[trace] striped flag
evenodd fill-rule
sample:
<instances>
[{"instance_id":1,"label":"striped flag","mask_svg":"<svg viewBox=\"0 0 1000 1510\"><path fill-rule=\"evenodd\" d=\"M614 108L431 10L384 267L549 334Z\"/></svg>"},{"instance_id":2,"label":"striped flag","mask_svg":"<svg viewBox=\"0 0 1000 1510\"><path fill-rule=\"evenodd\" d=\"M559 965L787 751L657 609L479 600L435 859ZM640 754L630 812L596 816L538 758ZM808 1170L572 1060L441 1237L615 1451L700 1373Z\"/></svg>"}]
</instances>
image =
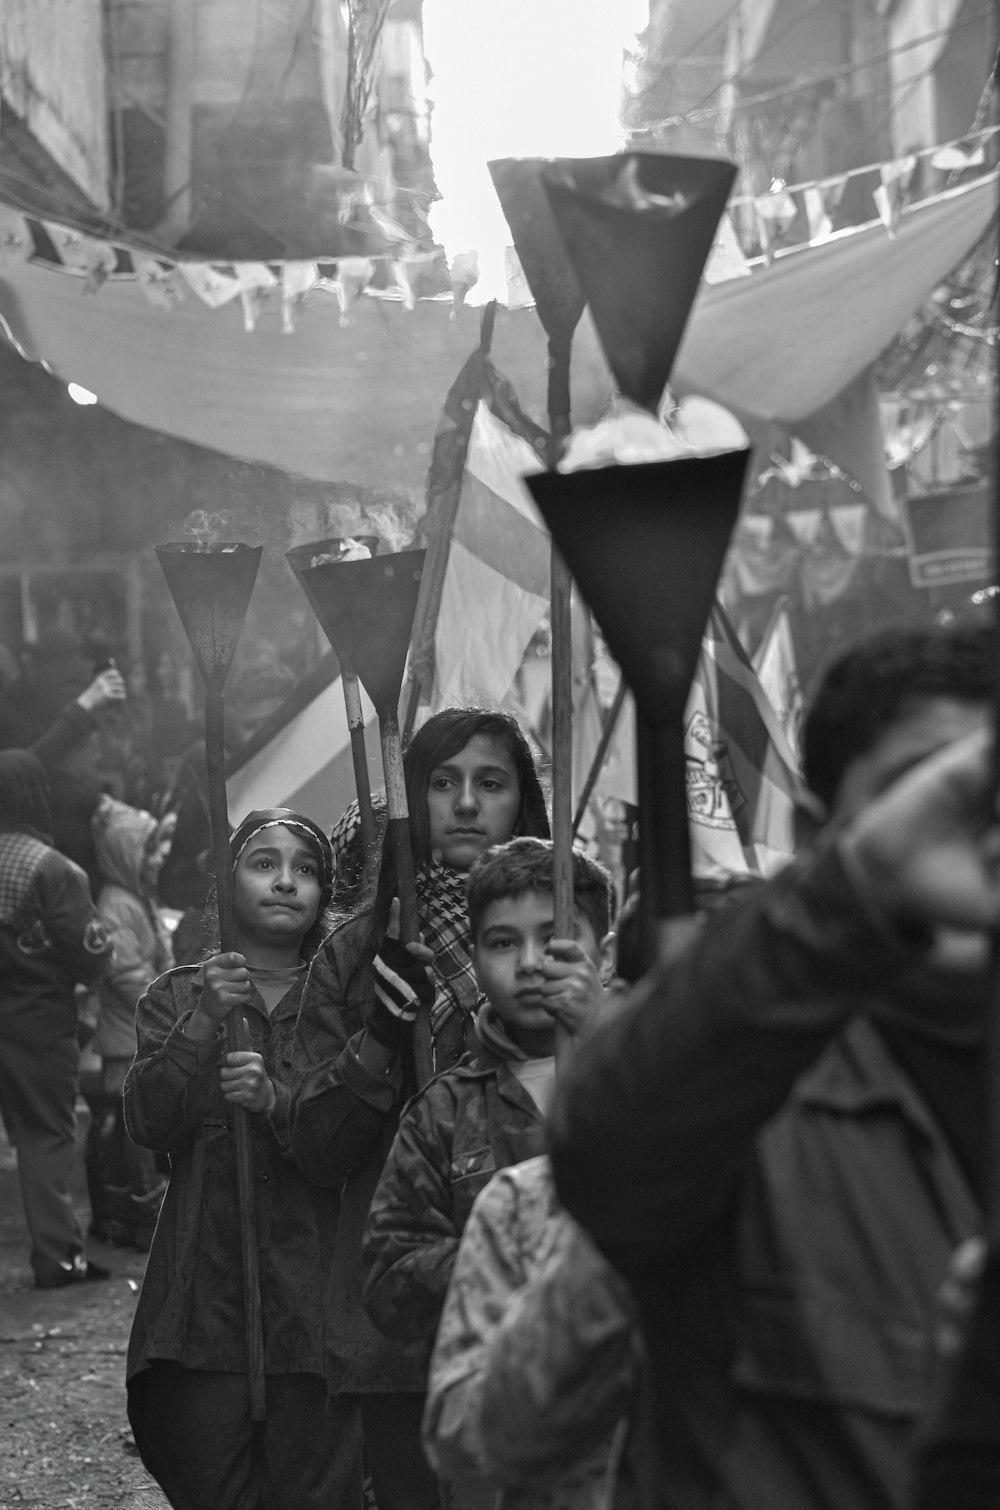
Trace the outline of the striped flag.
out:
<instances>
[{"instance_id":1,"label":"striped flag","mask_svg":"<svg viewBox=\"0 0 1000 1510\"><path fill-rule=\"evenodd\" d=\"M251 809L285 805L306 813L328 831L355 796L354 768L343 691L335 658L328 654L290 694L283 704L232 758L227 769L227 797L231 816L236 823ZM372 705L361 688L366 744L373 788L380 785L378 774L381 769L378 725Z\"/></svg>"},{"instance_id":2,"label":"striped flag","mask_svg":"<svg viewBox=\"0 0 1000 1510\"><path fill-rule=\"evenodd\" d=\"M789 617L785 601L780 600L752 658L752 664L765 693L778 716L790 749L798 762L799 750L799 730L803 714L803 697L799 680Z\"/></svg>"},{"instance_id":3,"label":"striped flag","mask_svg":"<svg viewBox=\"0 0 1000 1510\"><path fill-rule=\"evenodd\" d=\"M771 874L791 858L794 848L793 819L795 795L801 784L797 761L779 720L720 603L711 612L686 713L685 742L688 799L694 873L706 877L740 874Z\"/></svg>"},{"instance_id":4,"label":"striped flag","mask_svg":"<svg viewBox=\"0 0 1000 1510\"><path fill-rule=\"evenodd\" d=\"M489 367L485 396L476 404L434 629L431 710L472 701L500 702L510 692L528 646L549 608L550 547L548 533L521 478L525 473L540 470L539 452L529 437L542 433L525 424L506 382Z\"/></svg>"},{"instance_id":5,"label":"striped flag","mask_svg":"<svg viewBox=\"0 0 1000 1510\"><path fill-rule=\"evenodd\" d=\"M716 605L710 616L685 715L685 750L693 876L697 879L722 880L732 876L770 874L792 857L794 795L801 784L797 760L776 715L721 605ZM625 700L605 762L595 785L595 794L636 804L634 699Z\"/></svg>"}]
</instances>

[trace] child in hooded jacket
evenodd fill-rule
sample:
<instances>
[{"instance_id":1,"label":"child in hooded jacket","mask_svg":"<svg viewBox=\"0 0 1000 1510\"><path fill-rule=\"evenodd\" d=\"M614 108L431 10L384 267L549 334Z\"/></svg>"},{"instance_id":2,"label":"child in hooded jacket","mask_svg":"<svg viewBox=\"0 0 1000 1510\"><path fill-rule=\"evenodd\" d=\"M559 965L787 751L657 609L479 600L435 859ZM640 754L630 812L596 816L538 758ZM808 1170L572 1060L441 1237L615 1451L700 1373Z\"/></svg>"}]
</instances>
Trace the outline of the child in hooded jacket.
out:
<instances>
[{"instance_id":1,"label":"child in hooded jacket","mask_svg":"<svg viewBox=\"0 0 1000 1510\"><path fill-rule=\"evenodd\" d=\"M235 949L171 971L153 984L137 1006L137 1055L125 1081L125 1124L136 1143L169 1154L171 1174L132 1328L127 1363L129 1417L141 1458L177 1510L361 1510L361 1447L356 1405L335 1402L327 1409L322 1291L336 1232L339 1194L310 1183L292 1157L288 1136L289 1091L296 1077L295 1026L309 959L322 938L332 882L330 841L309 818L278 807L250 813L232 835ZM251 1419L234 1125L237 1106L249 1114L264 1357L266 1420ZM226 1053L223 1024L234 1007L244 1015L251 1048ZM331 1052L319 1028L314 1053Z\"/></svg>"},{"instance_id":2,"label":"child in hooded jacket","mask_svg":"<svg viewBox=\"0 0 1000 1510\"><path fill-rule=\"evenodd\" d=\"M97 900L97 911L114 945L113 960L99 983L99 1009L94 1047L101 1060L99 1088L88 1096L91 1114L85 1157L92 1216L91 1235L148 1251L165 1183L153 1153L132 1143L125 1132L122 1096L125 1078L136 1051L135 1006L152 982L172 965L170 940L156 901L155 887L170 839L164 825L147 812L105 796L91 820L97 866L103 881Z\"/></svg>"}]
</instances>

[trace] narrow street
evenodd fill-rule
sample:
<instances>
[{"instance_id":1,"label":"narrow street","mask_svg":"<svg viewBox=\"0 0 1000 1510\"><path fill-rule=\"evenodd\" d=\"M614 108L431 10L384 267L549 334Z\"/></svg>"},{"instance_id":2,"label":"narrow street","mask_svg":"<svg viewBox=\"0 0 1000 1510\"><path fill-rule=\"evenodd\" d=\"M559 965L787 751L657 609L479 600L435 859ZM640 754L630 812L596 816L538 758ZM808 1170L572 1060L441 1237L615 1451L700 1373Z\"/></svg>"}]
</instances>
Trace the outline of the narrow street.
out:
<instances>
[{"instance_id":1,"label":"narrow street","mask_svg":"<svg viewBox=\"0 0 1000 1510\"><path fill-rule=\"evenodd\" d=\"M27 1233L21 1209L15 1153L0 1128L0 1510L167 1510L167 1502L136 1458L126 1415L124 1373L127 1339L145 1260L136 1251L88 1244L89 1255L113 1271L111 1281L40 1292L31 1287ZM76 1193L80 1214L86 1218L87 1207L81 1155ZM80 1125L81 1140L86 1130L85 1110Z\"/></svg>"}]
</instances>

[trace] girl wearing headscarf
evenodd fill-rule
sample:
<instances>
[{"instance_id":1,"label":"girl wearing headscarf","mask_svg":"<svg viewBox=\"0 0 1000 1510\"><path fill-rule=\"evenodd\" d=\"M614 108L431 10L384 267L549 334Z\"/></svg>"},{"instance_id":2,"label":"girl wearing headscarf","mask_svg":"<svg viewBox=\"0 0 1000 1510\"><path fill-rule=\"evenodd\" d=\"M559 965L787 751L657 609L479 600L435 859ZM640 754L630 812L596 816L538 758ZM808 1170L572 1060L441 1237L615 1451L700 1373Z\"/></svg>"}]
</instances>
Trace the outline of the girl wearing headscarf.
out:
<instances>
[{"instance_id":1,"label":"girl wearing headscarf","mask_svg":"<svg viewBox=\"0 0 1000 1510\"><path fill-rule=\"evenodd\" d=\"M45 772L36 756L24 750L0 751L0 1094L5 1120L17 1147L19 1180L31 1244L31 1263L37 1288L51 1288L108 1277L108 1271L83 1257L83 1233L71 1201L70 1186L76 1138L75 1108L79 1059L75 986L95 984L110 958L111 944L96 915L85 872L52 847Z\"/></svg>"},{"instance_id":2,"label":"girl wearing headscarf","mask_svg":"<svg viewBox=\"0 0 1000 1510\"><path fill-rule=\"evenodd\" d=\"M330 1375L336 1390L358 1396L378 1510L435 1510L439 1503L438 1484L422 1452L419 1427L426 1385L424 1358L377 1333L364 1311L361 1295L361 1246L369 1208L405 1100L420 1088L413 1055L414 1025L420 1010L428 1014L434 1072L449 1068L477 1044L476 1017L480 998L470 955L466 899L466 875L483 850L517 835L550 836L545 803L531 751L516 720L501 711L447 709L431 717L415 734L403 759L422 944L399 943L397 881L391 846L384 842L374 905L332 932L313 962L298 1024L303 1056L313 1064L295 1091L291 1137L297 1159L314 1180L342 1189L342 1211L326 1299Z\"/></svg>"},{"instance_id":3,"label":"girl wearing headscarf","mask_svg":"<svg viewBox=\"0 0 1000 1510\"><path fill-rule=\"evenodd\" d=\"M126 1128L137 1144L169 1154L171 1172L135 1316L128 1354L129 1415L140 1456L177 1510L355 1510L360 1504L360 1441L354 1406L326 1407L321 1291L337 1224L338 1197L306 1180L291 1158L288 1137L289 1092L294 1073L293 1035L308 962L321 939L333 880L330 842L312 821L285 808L251 812L231 836L236 949L169 972L151 986L136 1008L137 1052L124 1086ZM251 1422L244 1314L234 1126L237 1105L250 1113L263 1332L267 1415L262 1425ZM233 1007L243 1013L249 1029L250 1050L226 1053L222 1025Z\"/></svg>"}]
</instances>

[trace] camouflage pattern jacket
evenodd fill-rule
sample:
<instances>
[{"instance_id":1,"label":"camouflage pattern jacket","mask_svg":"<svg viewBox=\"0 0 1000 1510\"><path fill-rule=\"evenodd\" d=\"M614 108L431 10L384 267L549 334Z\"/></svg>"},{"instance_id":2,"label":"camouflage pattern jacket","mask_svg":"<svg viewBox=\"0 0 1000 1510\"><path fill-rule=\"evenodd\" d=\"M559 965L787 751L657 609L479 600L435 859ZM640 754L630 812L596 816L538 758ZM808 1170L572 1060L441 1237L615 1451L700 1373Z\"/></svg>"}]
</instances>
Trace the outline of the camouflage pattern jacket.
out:
<instances>
[{"instance_id":1,"label":"camouflage pattern jacket","mask_svg":"<svg viewBox=\"0 0 1000 1510\"><path fill-rule=\"evenodd\" d=\"M482 1047L469 1060L433 1079L406 1107L372 1204L363 1244L363 1299L369 1317L384 1335L405 1346L414 1366L408 1392L423 1392L433 1344L459 1241L476 1196L498 1170L540 1154L544 1149L544 1120L533 1100L501 1056Z\"/></svg>"},{"instance_id":2,"label":"camouflage pattern jacket","mask_svg":"<svg viewBox=\"0 0 1000 1510\"><path fill-rule=\"evenodd\" d=\"M636 1319L629 1289L573 1220L559 1209L547 1157L499 1172L476 1200L458 1252L432 1360L423 1434L427 1454L448 1486L455 1510L598 1510L621 1503L627 1481L636 1482L631 1459L638 1435L625 1430L642 1374Z\"/></svg>"}]
</instances>

